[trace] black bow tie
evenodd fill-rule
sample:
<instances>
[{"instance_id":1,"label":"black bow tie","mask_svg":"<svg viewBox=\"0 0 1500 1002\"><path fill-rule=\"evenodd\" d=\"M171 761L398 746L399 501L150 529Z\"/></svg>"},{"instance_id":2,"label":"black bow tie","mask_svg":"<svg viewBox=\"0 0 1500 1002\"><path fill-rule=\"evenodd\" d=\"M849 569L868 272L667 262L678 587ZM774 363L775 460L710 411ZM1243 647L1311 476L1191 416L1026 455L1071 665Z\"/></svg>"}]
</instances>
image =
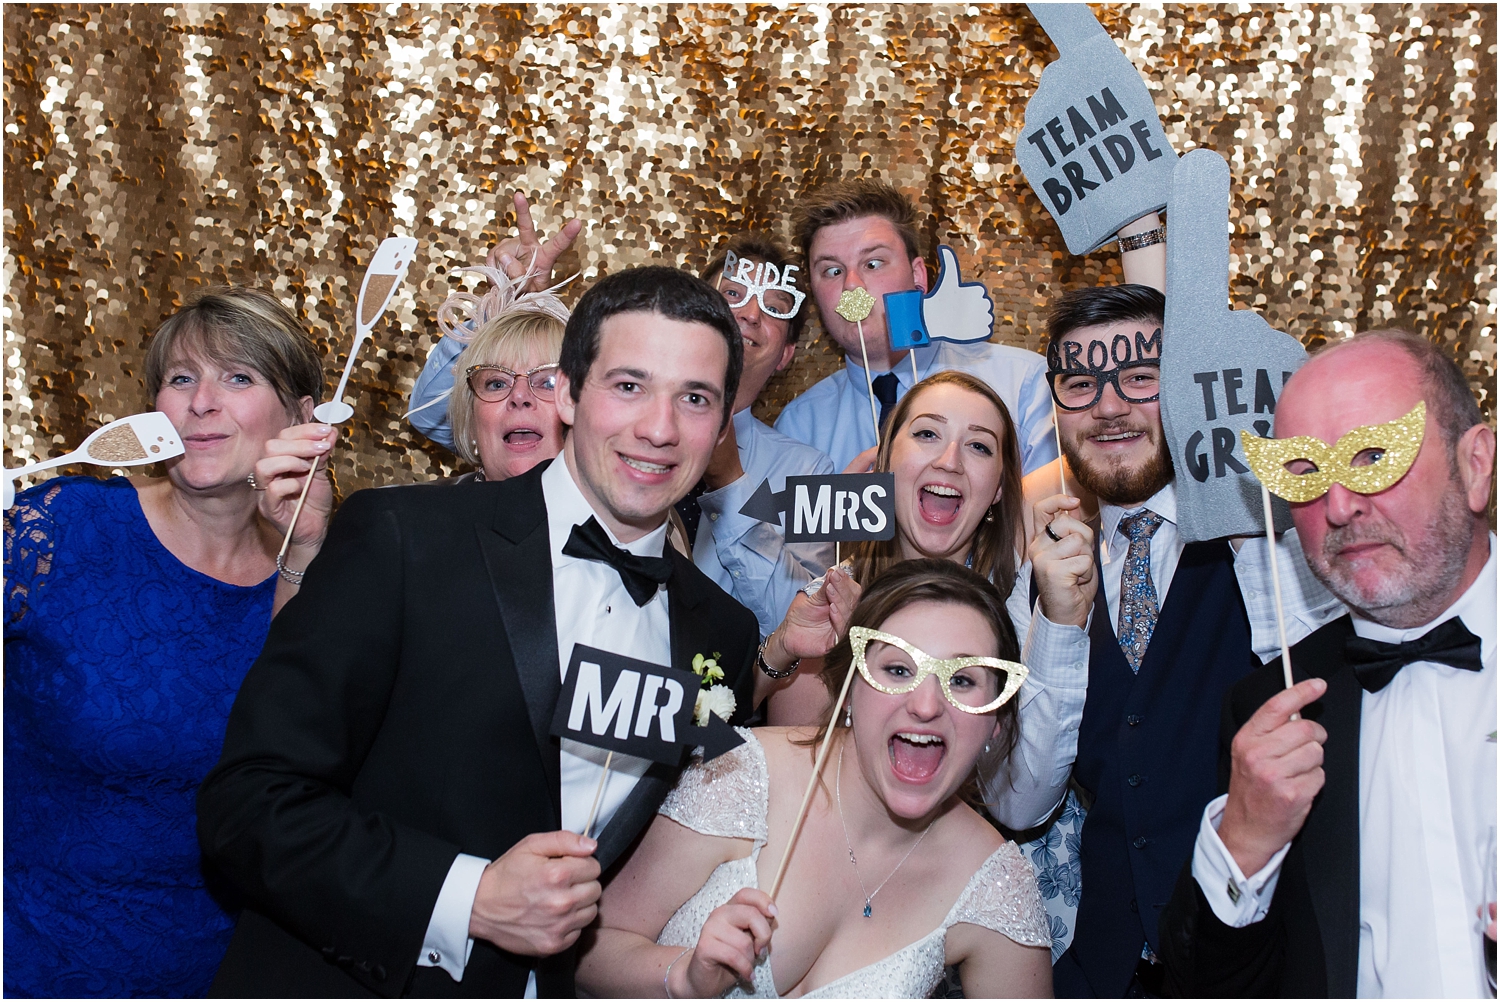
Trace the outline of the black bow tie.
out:
<instances>
[{"instance_id":1,"label":"black bow tie","mask_svg":"<svg viewBox=\"0 0 1500 1002\"><path fill-rule=\"evenodd\" d=\"M672 563L668 558L639 556L614 545L601 525L591 516L586 523L574 526L563 551L565 555L609 564L618 572L627 591L638 606L644 606L657 591L659 586L666 583L672 575Z\"/></svg>"},{"instance_id":2,"label":"black bow tie","mask_svg":"<svg viewBox=\"0 0 1500 1002\"><path fill-rule=\"evenodd\" d=\"M1418 662L1437 662L1459 669L1477 672L1481 670L1481 641L1467 629L1459 618L1455 617L1444 622L1419 638L1401 643L1387 643L1356 636L1349 637L1346 642L1345 657L1363 688L1372 693L1382 690L1406 664Z\"/></svg>"}]
</instances>

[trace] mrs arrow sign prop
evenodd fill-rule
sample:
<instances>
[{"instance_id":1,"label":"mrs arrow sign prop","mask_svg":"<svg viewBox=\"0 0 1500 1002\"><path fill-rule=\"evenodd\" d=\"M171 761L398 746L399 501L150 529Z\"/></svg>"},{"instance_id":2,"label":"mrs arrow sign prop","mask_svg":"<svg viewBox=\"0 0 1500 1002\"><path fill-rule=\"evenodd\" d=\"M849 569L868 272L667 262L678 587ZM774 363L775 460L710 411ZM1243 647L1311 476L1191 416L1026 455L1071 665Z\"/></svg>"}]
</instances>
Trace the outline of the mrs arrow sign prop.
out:
<instances>
[{"instance_id":1,"label":"mrs arrow sign prop","mask_svg":"<svg viewBox=\"0 0 1500 1002\"><path fill-rule=\"evenodd\" d=\"M894 475L889 473L790 476L786 478L786 489L779 493L773 492L768 479L762 484L740 510L741 514L775 525L780 525L785 512L786 518L784 537L788 543L871 540L891 539L895 534Z\"/></svg>"},{"instance_id":2,"label":"mrs arrow sign prop","mask_svg":"<svg viewBox=\"0 0 1500 1002\"><path fill-rule=\"evenodd\" d=\"M743 743L737 732L713 712L708 712L706 727L694 725L694 713L701 680L693 674L581 645L574 646L549 733L614 753L629 755L675 766L681 763L684 751L702 745L706 762Z\"/></svg>"}]
</instances>

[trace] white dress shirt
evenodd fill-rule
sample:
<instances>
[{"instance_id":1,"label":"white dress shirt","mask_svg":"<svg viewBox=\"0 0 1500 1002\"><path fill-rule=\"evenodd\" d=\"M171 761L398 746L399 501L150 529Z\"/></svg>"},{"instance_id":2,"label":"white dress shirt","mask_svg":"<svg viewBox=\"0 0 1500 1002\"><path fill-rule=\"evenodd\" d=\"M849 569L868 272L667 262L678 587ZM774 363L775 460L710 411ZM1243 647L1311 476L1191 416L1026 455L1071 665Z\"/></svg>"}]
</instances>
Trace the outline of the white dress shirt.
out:
<instances>
[{"instance_id":1,"label":"white dress shirt","mask_svg":"<svg viewBox=\"0 0 1500 1002\"><path fill-rule=\"evenodd\" d=\"M562 551L574 527L596 515L578 487L562 455L542 473L541 482L547 514L560 677L564 677L574 644L582 644L660 665L669 665L671 657L667 587L663 585L645 606L637 606L614 568L601 562L566 556ZM562 829L581 833L600 786L604 783L593 836L603 829L649 766L649 760L616 753L606 774L603 765L607 752L563 738L560 755L560 797ZM425 935L419 966L439 966L460 982L473 944L467 929L483 869L491 861L461 853L450 867ZM634 541L622 544L605 525L611 542L639 556L663 556L667 529L666 524ZM534 972L525 997L536 997Z\"/></svg>"},{"instance_id":2,"label":"white dress shirt","mask_svg":"<svg viewBox=\"0 0 1500 1002\"><path fill-rule=\"evenodd\" d=\"M1490 535L1490 556L1479 577L1451 608L1420 627L1397 631L1350 614L1356 635L1387 643L1409 642L1457 615L1481 643L1482 672L1471 672L1432 662L1416 662L1403 667L1388 685L1376 693L1362 692L1359 747L1360 905L1357 989L1358 997L1488 997L1478 908L1494 897L1483 887L1484 851L1496 824L1496 538ZM1195 847L1191 870L1216 916L1231 927L1243 927L1266 917L1290 842L1260 871L1247 879L1217 835L1227 794L1208 805ZM1229 882L1238 888L1238 901L1230 900Z\"/></svg>"},{"instance_id":3,"label":"white dress shirt","mask_svg":"<svg viewBox=\"0 0 1500 1002\"><path fill-rule=\"evenodd\" d=\"M920 378L948 370L964 371L988 384L1004 401L1016 426L1023 475L1057 458L1053 426L1052 400L1045 374L1045 358L1036 352L994 343L960 344L939 342L913 350ZM825 452L840 473L861 452L876 445L865 369L848 355L844 368L823 379L787 404L775 424L776 430ZM913 385L912 362L904 357L891 371L896 375L898 401Z\"/></svg>"},{"instance_id":4,"label":"white dress shirt","mask_svg":"<svg viewBox=\"0 0 1500 1002\"><path fill-rule=\"evenodd\" d=\"M1032 611L1022 659L1032 671L1019 693L1020 734L1010 783L991 781L986 790L994 817L1012 830L1024 830L1042 823L1062 800L1077 752L1077 739L1086 697L1092 612L1083 627L1055 624L1043 616L1039 602ZM1176 523L1175 483L1169 483L1142 505L1130 508L1100 504L1100 558L1103 587L1112 631L1118 628L1120 599L1129 541L1118 526L1125 516L1149 509L1164 519L1150 541L1150 569L1160 608L1164 607L1185 544L1180 538ZM1308 570L1294 529L1277 537L1278 569L1282 585L1288 644L1294 644L1345 613L1344 607ZM1252 649L1264 664L1281 654L1266 540L1264 536L1246 538L1233 559L1250 627ZM1031 584L1028 572L1018 582L1017 591L1026 594Z\"/></svg>"}]
</instances>

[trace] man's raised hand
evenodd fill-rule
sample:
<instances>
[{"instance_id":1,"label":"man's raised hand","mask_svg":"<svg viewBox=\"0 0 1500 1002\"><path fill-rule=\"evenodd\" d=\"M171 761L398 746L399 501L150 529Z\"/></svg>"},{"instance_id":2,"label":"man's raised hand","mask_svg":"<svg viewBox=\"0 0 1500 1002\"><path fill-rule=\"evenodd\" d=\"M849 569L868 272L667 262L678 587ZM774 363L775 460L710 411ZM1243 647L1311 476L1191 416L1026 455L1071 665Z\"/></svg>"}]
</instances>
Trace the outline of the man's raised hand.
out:
<instances>
[{"instance_id":1,"label":"man's raised hand","mask_svg":"<svg viewBox=\"0 0 1500 1002\"><path fill-rule=\"evenodd\" d=\"M1302 828L1314 799L1324 785L1323 746L1328 732L1314 721L1292 717L1305 706L1321 697L1328 687L1326 681L1314 677L1282 691L1264 703L1241 728L1232 742L1232 767L1228 798L1217 834L1246 877L1259 872Z\"/></svg>"},{"instance_id":2,"label":"man's raised hand","mask_svg":"<svg viewBox=\"0 0 1500 1002\"><path fill-rule=\"evenodd\" d=\"M1037 527L1028 548L1038 588L1038 599L1043 615L1054 624L1084 627L1095 599L1097 578L1093 547L1094 534L1091 528L1076 517L1081 503L1078 498L1057 494L1039 501L1034 507L1033 525Z\"/></svg>"},{"instance_id":3,"label":"man's raised hand","mask_svg":"<svg viewBox=\"0 0 1500 1002\"><path fill-rule=\"evenodd\" d=\"M529 834L485 868L471 912L469 936L488 941L508 952L528 956L550 956L569 948L597 914L597 902L601 892L599 863L592 855L598 844L592 839L565 831Z\"/></svg>"},{"instance_id":4,"label":"man's raised hand","mask_svg":"<svg viewBox=\"0 0 1500 1002\"><path fill-rule=\"evenodd\" d=\"M583 226L579 219L569 219L559 232L543 242L535 230L528 202L522 193L516 192L513 196L517 222L517 236L503 240L488 252L487 265L503 270L510 279L519 279L531 268L533 276L524 291L537 292L545 290L553 284L552 272L557 260L570 248Z\"/></svg>"}]
</instances>

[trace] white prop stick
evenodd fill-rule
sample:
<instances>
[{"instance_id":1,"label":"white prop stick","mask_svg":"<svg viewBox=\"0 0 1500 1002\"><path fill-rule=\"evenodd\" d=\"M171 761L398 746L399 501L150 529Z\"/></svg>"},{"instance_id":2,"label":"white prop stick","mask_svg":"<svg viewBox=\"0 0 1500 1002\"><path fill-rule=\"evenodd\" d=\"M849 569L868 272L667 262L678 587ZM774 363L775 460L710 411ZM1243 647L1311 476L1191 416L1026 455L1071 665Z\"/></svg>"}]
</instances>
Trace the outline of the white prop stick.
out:
<instances>
[{"instance_id":1,"label":"white prop stick","mask_svg":"<svg viewBox=\"0 0 1500 1002\"><path fill-rule=\"evenodd\" d=\"M1053 405L1054 427L1055 439L1058 453L1060 493L1068 495L1064 465L1064 457L1062 447L1056 402L1054 400Z\"/></svg>"},{"instance_id":2,"label":"white prop stick","mask_svg":"<svg viewBox=\"0 0 1500 1002\"><path fill-rule=\"evenodd\" d=\"M908 349L908 355L910 359L913 372L913 386L920 381L917 364L915 357L915 349Z\"/></svg>"},{"instance_id":3,"label":"white prop stick","mask_svg":"<svg viewBox=\"0 0 1500 1002\"><path fill-rule=\"evenodd\" d=\"M612 761L613 752L611 749L607 754L587 821L581 833L585 837L592 837L590 834L597 818L602 796L610 771L609 767Z\"/></svg>"},{"instance_id":4,"label":"white prop stick","mask_svg":"<svg viewBox=\"0 0 1500 1002\"><path fill-rule=\"evenodd\" d=\"M7 510L14 504L14 480L60 466L78 463L112 467L131 467L149 464L183 455L185 448L175 428L165 413L154 411L129 416L106 424L89 435L78 449L57 457L13 469L4 469L3 508Z\"/></svg>"},{"instance_id":5,"label":"white prop stick","mask_svg":"<svg viewBox=\"0 0 1500 1002\"><path fill-rule=\"evenodd\" d=\"M872 295L861 286L844 290L836 307L836 312L847 321L855 323L858 331L873 426L877 445L880 441L880 426L862 323L871 313L875 305L875 301Z\"/></svg>"},{"instance_id":6,"label":"white prop stick","mask_svg":"<svg viewBox=\"0 0 1500 1002\"><path fill-rule=\"evenodd\" d=\"M1273 514L1270 492L1261 484L1261 490L1269 556L1270 570L1273 582L1273 591L1277 624L1282 653L1285 688L1294 686L1289 647L1286 634L1281 586L1274 533Z\"/></svg>"},{"instance_id":7,"label":"white prop stick","mask_svg":"<svg viewBox=\"0 0 1500 1002\"><path fill-rule=\"evenodd\" d=\"M769 896L774 902L785 876L788 864L806 817L808 809L831 745L838 714L843 705L855 672L852 659L838 696L833 705L833 712L830 718L803 798L794 822L790 836L769 891Z\"/></svg>"}]
</instances>

